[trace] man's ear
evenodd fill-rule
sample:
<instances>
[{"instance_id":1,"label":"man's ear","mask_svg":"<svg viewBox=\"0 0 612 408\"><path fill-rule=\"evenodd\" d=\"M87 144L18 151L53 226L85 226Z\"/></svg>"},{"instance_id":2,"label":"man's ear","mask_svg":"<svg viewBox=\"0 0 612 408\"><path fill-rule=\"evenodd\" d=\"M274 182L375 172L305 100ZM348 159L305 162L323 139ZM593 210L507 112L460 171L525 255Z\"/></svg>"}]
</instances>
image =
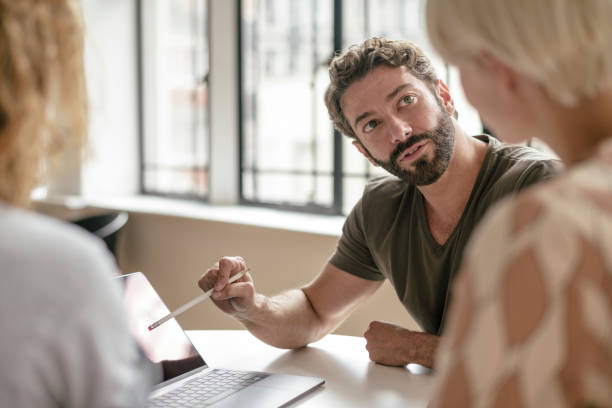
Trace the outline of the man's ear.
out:
<instances>
[{"instance_id":1,"label":"man's ear","mask_svg":"<svg viewBox=\"0 0 612 408\"><path fill-rule=\"evenodd\" d=\"M443 105L451 117L455 111L454 102L447 86L443 81L439 79L436 85L436 92L438 97L442 99Z\"/></svg>"},{"instance_id":2,"label":"man's ear","mask_svg":"<svg viewBox=\"0 0 612 408\"><path fill-rule=\"evenodd\" d=\"M354 140L352 143L362 155L364 155L370 162L370 163L376 167L379 167L379 164L374 161L372 157L359 140Z\"/></svg>"}]
</instances>

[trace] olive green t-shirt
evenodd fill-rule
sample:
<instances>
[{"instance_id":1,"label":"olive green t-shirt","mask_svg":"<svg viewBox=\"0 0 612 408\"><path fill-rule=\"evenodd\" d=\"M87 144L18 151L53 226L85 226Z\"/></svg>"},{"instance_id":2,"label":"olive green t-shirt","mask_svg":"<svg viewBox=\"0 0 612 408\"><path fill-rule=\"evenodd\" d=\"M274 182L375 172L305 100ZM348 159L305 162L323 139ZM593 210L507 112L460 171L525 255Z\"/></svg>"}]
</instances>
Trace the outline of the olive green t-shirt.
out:
<instances>
[{"instance_id":1,"label":"olive green t-shirt","mask_svg":"<svg viewBox=\"0 0 612 408\"><path fill-rule=\"evenodd\" d=\"M474 136L488 143L487 150L473 189L462 215L455 228L445 243L441 245L436 242L430 232L427 220L423 196L415 186L392 176L377 178L368 183L362 196L347 218L335 252L330 260L331 264L344 271L369 280L389 279L403 305L426 333L438 334L442 332L445 314L449 301L449 291L453 279L461 264L463 250L474 228L490 206L508 194L514 193L538 181L549 178L562 169L560 162L534 149L526 147L506 145L487 135Z\"/></svg>"}]
</instances>

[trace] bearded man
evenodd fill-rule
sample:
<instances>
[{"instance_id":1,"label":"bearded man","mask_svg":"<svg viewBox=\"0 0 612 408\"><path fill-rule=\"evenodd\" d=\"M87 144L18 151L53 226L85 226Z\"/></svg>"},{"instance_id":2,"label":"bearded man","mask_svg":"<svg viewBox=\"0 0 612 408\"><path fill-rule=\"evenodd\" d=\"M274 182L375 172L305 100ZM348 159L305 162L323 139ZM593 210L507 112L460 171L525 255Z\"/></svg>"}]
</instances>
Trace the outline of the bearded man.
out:
<instances>
[{"instance_id":1,"label":"bearded man","mask_svg":"<svg viewBox=\"0 0 612 408\"><path fill-rule=\"evenodd\" d=\"M424 331L414 331L381 321L373 321L364 335L371 360L382 364L399 366L414 362L431 368L450 302L449 289L460 266L463 250L474 228L490 206L500 199L557 173L561 167L560 163L531 148L505 145L489 135L470 136L459 127L453 100L446 85L437 76L431 63L418 47L409 42L372 38L349 49L332 60L330 70L330 84L326 92L325 101L332 121L340 132L353 139L353 144L374 166L381 166L392 175L369 181L362 196L347 218L335 252L313 281L304 287L270 297L257 293L249 273L234 283L227 283L230 276L246 268L246 262L240 257L223 257L201 277L199 284L203 291L214 286L213 300L220 309L241 321L256 337L276 347L297 348L319 339L333 330L388 279L407 310Z\"/></svg>"}]
</instances>

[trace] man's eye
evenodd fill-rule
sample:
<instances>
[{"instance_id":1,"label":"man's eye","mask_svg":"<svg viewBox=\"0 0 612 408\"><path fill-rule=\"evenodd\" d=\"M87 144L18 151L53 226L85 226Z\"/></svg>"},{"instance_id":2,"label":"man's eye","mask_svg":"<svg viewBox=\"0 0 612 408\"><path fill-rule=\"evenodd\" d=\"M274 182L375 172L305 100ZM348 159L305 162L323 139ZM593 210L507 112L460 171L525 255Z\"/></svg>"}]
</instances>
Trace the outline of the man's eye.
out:
<instances>
[{"instance_id":1,"label":"man's eye","mask_svg":"<svg viewBox=\"0 0 612 408\"><path fill-rule=\"evenodd\" d=\"M414 95L407 95L403 97L402 96L401 103L403 105L407 105L412 104L414 103L416 98L415 97Z\"/></svg>"},{"instance_id":2,"label":"man's eye","mask_svg":"<svg viewBox=\"0 0 612 408\"><path fill-rule=\"evenodd\" d=\"M366 132L371 130L375 128L378 124L379 123L375 120L370 120L365 124L364 129Z\"/></svg>"}]
</instances>

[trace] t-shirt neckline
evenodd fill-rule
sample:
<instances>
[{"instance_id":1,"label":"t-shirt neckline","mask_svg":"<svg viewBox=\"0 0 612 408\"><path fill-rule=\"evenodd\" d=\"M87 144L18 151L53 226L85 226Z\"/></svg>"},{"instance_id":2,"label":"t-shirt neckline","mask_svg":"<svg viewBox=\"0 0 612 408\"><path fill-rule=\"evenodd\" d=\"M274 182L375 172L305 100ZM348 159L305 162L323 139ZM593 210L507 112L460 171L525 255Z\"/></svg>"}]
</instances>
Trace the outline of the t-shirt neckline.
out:
<instances>
[{"instance_id":1,"label":"t-shirt neckline","mask_svg":"<svg viewBox=\"0 0 612 408\"><path fill-rule=\"evenodd\" d=\"M418 188L416 188L417 192L420 209L420 218L419 222L424 225L425 235L428 242L434 249L438 253L442 253L447 247L457 233L465 218L467 210L471 206L478 184L479 186L484 175L484 170L488 164L492 155L493 150L499 142L494 138L485 134L483 134L472 136L486 142L487 142L487 149L476 179L474 183L468 200L456 225L451 233L443 244L439 244L434 238L429 227L426 215L426 210L424 202L424 197Z\"/></svg>"}]
</instances>

